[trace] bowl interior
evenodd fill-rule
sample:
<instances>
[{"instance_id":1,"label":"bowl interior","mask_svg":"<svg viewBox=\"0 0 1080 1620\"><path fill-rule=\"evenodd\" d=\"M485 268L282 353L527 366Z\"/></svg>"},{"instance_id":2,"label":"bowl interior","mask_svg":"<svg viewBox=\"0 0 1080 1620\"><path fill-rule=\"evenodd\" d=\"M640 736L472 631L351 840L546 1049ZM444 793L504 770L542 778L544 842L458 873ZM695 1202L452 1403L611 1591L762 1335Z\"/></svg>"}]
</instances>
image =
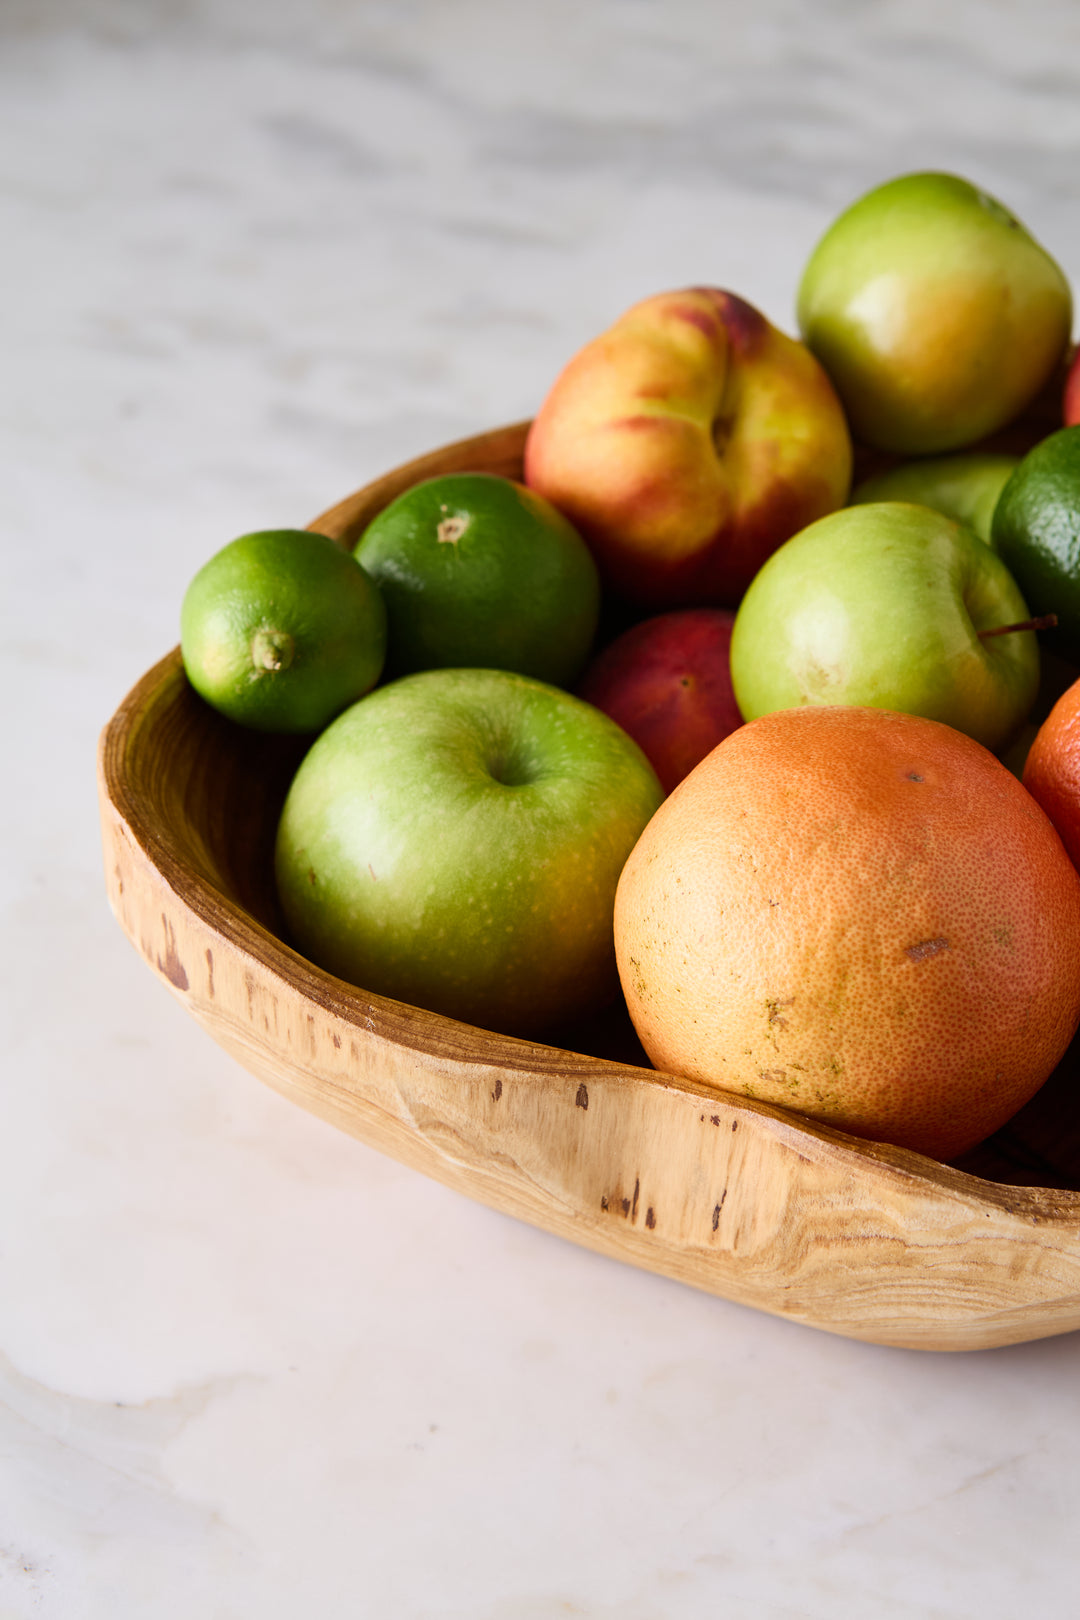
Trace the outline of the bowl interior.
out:
<instances>
[{"instance_id":1,"label":"bowl interior","mask_svg":"<svg viewBox=\"0 0 1080 1620\"><path fill-rule=\"evenodd\" d=\"M123 786L125 801L119 808L149 844L153 863L180 888L191 874L213 895L219 914L253 922L291 946L275 890L272 857L277 823L290 781L310 741L251 733L217 715L187 684L177 648L136 686L107 735L120 753L110 777ZM992 1138L956 1161L956 1168L1001 1184L1080 1191L1080 1035L1056 1071L1033 1100ZM519 423L437 451L392 472L321 515L309 526L347 545L353 544L369 520L402 490L423 478L455 470L488 471L519 478L527 423ZM550 1032L547 1045L613 1062L650 1067L622 1002L592 1019ZM1041 420L999 447L1021 452L1051 427ZM476 1030L477 1055L497 1062L502 1039ZM370 1005L370 997L357 988L357 1004Z\"/></svg>"},{"instance_id":2,"label":"bowl interior","mask_svg":"<svg viewBox=\"0 0 1080 1620\"><path fill-rule=\"evenodd\" d=\"M151 672L130 697L121 773L131 802L120 807L139 830L154 863L181 892L194 876L212 896L218 916L256 924L293 949L275 892L272 858L277 822L291 778L309 743L305 740L262 735L246 731L216 714L187 684L177 650ZM1080 1036L1054 1074L1033 1100L993 1137L955 1162L955 1168L1003 1184L1080 1191ZM587 1021L550 1032L548 1046L613 1062L649 1066L622 1002ZM475 1032L476 1056L494 1058L503 1040L480 1030ZM361 988L355 990L358 1006L370 1000Z\"/></svg>"}]
</instances>

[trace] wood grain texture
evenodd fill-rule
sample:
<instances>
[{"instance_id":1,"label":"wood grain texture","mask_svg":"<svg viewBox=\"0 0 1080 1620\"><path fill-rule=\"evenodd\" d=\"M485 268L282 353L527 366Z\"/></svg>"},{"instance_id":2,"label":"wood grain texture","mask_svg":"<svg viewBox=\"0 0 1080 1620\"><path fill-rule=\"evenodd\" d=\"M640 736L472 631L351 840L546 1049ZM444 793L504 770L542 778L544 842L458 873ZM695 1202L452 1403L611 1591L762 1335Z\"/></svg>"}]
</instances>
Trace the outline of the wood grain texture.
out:
<instances>
[{"instance_id":1,"label":"wood grain texture","mask_svg":"<svg viewBox=\"0 0 1080 1620\"><path fill-rule=\"evenodd\" d=\"M117 918L141 954L209 1033L251 1071L305 1108L459 1191L590 1248L746 1304L844 1335L890 1345L972 1350L1080 1328L1080 1105L1072 1057L1016 1122L958 1167L848 1137L781 1111L654 1072L633 1059L640 1049L620 1012L542 1046L480 1031L351 987L316 968L288 946L274 892L270 859L279 808L305 744L242 731L215 714L190 690L176 649L139 682L104 730L98 754L106 884ZM392 472L310 525L348 544L379 509L416 479L459 468L519 475L526 423L448 447Z\"/></svg>"}]
</instances>

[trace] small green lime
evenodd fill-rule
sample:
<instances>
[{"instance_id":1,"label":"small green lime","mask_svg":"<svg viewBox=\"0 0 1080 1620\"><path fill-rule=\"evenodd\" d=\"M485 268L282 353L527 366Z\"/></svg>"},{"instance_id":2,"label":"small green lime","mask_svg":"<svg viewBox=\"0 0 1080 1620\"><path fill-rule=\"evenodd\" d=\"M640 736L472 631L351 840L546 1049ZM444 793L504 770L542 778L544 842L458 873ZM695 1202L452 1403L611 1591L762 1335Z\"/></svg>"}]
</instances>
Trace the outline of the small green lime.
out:
<instances>
[{"instance_id":1,"label":"small green lime","mask_svg":"<svg viewBox=\"0 0 1080 1620\"><path fill-rule=\"evenodd\" d=\"M1058 626L1047 642L1058 653L1075 661L1080 655L1080 425L1059 430L1039 442L1022 460L1003 489L993 519L993 544L1015 578L1033 615L1057 614Z\"/></svg>"},{"instance_id":2,"label":"small green lime","mask_svg":"<svg viewBox=\"0 0 1080 1620\"><path fill-rule=\"evenodd\" d=\"M1016 456L986 452L969 452L908 461L863 481L852 492L849 505L893 501L912 502L927 506L966 526L990 545L993 514L1002 489L1020 461Z\"/></svg>"},{"instance_id":3,"label":"small green lime","mask_svg":"<svg viewBox=\"0 0 1080 1620\"><path fill-rule=\"evenodd\" d=\"M558 686L572 686L587 659L598 621L600 591L596 565L580 534L552 504L515 481L489 474L459 473L428 480L407 490L373 520L356 546L356 557L378 583L386 604L389 624L388 669L394 676L437 667L497 668L524 674Z\"/></svg>"},{"instance_id":4,"label":"small green lime","mask_svg":"<svg viewBox=\"0 0 1080 1620\"><path fill-rule=\"evenodd\" d=\"M231 719L256 730L286 733L316 732L377 683L386 654L386 611L377 587L352 555L326 536L304 530L274 530L242 535L213 556L194 577L184 597L181 612L181 650L188 679L205 700Z\"/></svg>"}]
</instances>

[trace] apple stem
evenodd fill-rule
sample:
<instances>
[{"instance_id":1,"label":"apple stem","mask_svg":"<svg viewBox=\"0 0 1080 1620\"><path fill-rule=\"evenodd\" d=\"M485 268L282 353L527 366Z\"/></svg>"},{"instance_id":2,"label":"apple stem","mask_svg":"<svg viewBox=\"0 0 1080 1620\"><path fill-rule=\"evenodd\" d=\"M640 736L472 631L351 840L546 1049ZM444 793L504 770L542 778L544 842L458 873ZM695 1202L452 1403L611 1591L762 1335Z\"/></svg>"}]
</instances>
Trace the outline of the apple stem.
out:
<instances>
[{"instance_id":1,"label":"apple stem","mask_svg":"<svg viewBox=\"0 0 1080 1620\"><path fill-rule=\"evenodd\" d=\"M1021 631L1035 631L1052 628L1057 625L1058 619L1056 614L1052 613L1020 622L998 626L982 630L977 633L980 639Z\"/></svg>"}]
</instances>

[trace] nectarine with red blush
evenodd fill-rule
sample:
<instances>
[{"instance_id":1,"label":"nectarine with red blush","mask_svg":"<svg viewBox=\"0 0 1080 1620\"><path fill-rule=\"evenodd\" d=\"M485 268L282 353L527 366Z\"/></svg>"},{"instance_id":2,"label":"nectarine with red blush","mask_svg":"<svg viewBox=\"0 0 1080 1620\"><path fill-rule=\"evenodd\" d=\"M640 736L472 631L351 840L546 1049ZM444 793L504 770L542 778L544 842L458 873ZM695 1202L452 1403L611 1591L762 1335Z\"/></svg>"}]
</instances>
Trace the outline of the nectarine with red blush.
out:
<instances>
[{"instance_id":1,"label":"nectarine with red blush","mask_svg":"<svg viewBox=\"0 0 1080 1620\"><path fill-rule=\"evenodd\" d=\"M668 794L715 746L743 723L731 685L729 651L734 614L731 610L702 608L675 611L643 621L623 633L594 659L579 684L578 694L613 718L642 748Z\"/></svg>"},{"instance_id":2,"label":"nectarine with red blush","mask_svg":"<svg viewBox=\"0 0 1080 1620\"><path fill-rule=\"evenodd\" d=\"M758 310L728 291L702 286L645 299L576 355L557 378L528 433L524 480L565 513L588 541L608 588L633 601L664 607L708 605L734 607L766 558L796 531L844 504L851 483L852 449L846 419L829 377L807 347L776 329Z\"/></svg>"}]
</instances>

